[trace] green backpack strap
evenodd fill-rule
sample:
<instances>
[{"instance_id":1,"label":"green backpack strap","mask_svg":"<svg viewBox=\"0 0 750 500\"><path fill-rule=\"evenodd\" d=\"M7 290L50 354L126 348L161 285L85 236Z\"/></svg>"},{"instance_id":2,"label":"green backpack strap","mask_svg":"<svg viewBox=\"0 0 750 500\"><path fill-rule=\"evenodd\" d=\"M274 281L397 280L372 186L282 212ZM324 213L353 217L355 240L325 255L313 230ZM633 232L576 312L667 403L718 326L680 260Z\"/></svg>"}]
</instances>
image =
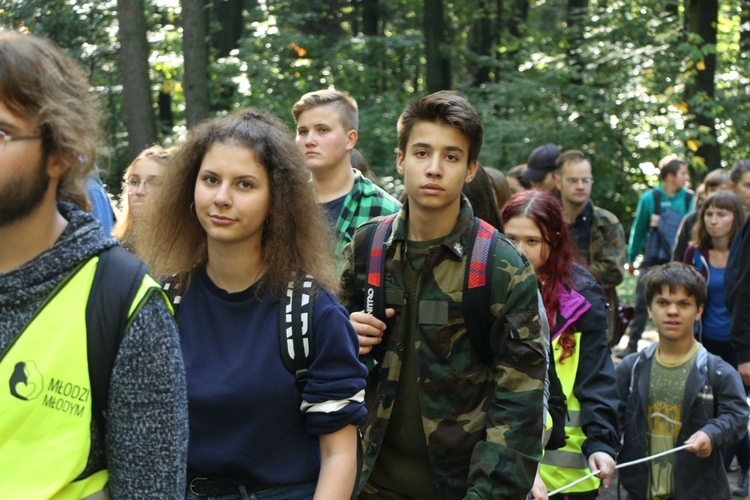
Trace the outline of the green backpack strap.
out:
<instances>
[{"instance_id":1,"label":"green backpack strap","mask_svg":"<svg viewBox=\"0 0 750 500\"><path fill-rule=\"evenodd\" d=\"M86 317L89 375L91 383L93 417L100 429L104 430L104 412L107 407L111 375L119 347L129 324L129 311L145 277L147 266L139 259L119 246L114 246L100 253L86 309Z\"/></svg>"}]
</instances>

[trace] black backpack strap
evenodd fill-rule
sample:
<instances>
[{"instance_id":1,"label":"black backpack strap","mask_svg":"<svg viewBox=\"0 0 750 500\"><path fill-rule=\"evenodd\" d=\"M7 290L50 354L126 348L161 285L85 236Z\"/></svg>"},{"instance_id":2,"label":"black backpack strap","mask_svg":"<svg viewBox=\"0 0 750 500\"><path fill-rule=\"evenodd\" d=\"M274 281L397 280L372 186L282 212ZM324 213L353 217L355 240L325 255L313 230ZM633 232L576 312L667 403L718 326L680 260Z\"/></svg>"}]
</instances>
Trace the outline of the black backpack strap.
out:
<instances>
[{"instance_id":1,"label":"black backpack strap","mask_svg":"<svg viewBox=\"0 0 750 500\"><path fill-rule=\"evenodd\" d=\"M713 395L713 413L712 418L715 418L718 414L719 396L719 392L717 389L717 382L716 378L717 374L718 356L717 356L707 351L707 374Z\"/></svg>"},{"instance_id":2,"label":"black backpack strap","mask_svg":"<svg viewBox=\"0 0 750 500\"><path fill-rule=\"evenodd\" d=\"M661 215L661 192L657 189L653 188L652 191L654 203L654 215Z\"/></svg>"},{"instance_id":3,"label":"black backpack strap","mask_svg":"<svg viewBox=\"0 0 750 500\"><path fill-rule=\"evenodd\" d=\"M182 295L184 293L183 282L179 274L174 274L163 281L161 285L168 300L172 306L175 317L176 318L179 305L181 301ZM189 282L189 277L185 279Z\"/></svg>"},{"instance_id":4,"label":"black backpack strap","mask_svg":"<svg viewBox=\"0 0 750 500\"><path fill-rule=\"evenodd\" d=\"M284 366L294 375L300 387L304 386L308 376L308 370L314 350L313 321L314 283L312 276L304 274L289 282L285 297L279 303L279 332L280 352Z\"/></svg>"},{"instance_id":5,"label":"black backpack strap","mask_svg":"<svg viewBox=\"0 0 750 500\"><path fill-rule=\"evenodd\" d=\"M492 325L490 312L490 291L494 252L498 237L498 233L493 226L483 220L475 217L471 240L469 247L464 278L463 297L463 315L469 337L475 352L488 365L493 359L490 343L490 332Z\"/></svg>"},{"instance_id":6,"label":"black backpack strap","mask_svg":"<svg viewBox=\"0 0 750 500\"><path fill-rule=\"evenodd\" d=\"M86 309L86 318L89 372L91 383L93 417L97 422L100 429L104 429L104 412L107 406L111 376L118 350L129 323L129 310L140 288L148 267L136 257L119 246L114 246L100 253Z\"/></svg>"}]
</instances>

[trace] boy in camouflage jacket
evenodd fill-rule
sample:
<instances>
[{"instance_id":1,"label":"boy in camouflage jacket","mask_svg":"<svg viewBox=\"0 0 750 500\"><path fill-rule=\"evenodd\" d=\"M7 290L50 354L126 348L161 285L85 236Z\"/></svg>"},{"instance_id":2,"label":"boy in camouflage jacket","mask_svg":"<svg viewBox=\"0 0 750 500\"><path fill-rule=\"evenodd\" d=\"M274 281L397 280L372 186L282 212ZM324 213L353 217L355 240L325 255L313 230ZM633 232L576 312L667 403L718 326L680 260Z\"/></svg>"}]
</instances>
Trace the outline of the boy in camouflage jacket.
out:
<instances>
[{"instance_id":1,"label":"boy in camouflage jacket","mask_svg":"<svg viewBox=\"0 0 750 500\"><path fill-rule=\"evenodd\" d=\"M392 235L386 242L385 288L387 324L364 311L366 270L365 253L354 248L367 244L365 232L372 221L359 228L352 243L346 248L340 300L348 309L360 339L360 354L371 369L365 395L368 415L364 424L364 465L360 482L361 498L524 498L532 485L541 454L543 388L546 370L545 349L537 302L537 282L531 264L503 237L498 237L490 277L491 331L487 332L493 352L489 364L474 350L466 329L461 302L468 246L474 229L471 205L460 196L463 184L473 178L482 141L482 124L469 102L450 92L438 92L411 103L398 120L398 170L404 177L408 200L392 225Z\"/></svg>"}]
</instances>

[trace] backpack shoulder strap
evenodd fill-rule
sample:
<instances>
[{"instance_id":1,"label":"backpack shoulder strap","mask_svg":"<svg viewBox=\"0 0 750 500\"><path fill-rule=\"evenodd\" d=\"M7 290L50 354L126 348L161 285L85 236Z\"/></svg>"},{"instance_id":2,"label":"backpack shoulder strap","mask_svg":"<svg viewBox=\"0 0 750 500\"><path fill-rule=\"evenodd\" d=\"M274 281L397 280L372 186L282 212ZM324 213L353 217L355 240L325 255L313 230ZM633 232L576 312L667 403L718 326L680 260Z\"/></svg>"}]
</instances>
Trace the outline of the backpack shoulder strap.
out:
<instances>
[{"instance_id":1,"label":"backpack shoulder strap","mask_svg":"<svg viewBox=\"0 0 750 500\"><path fill-rule=\"evenodd\" d=\"M314 280L308 273L297 277L289 282L285 295L279 305L279 332L280 352L284 366L294 375L300 388L304 385L308 377L308 370L314 350L314 340L312 324L313 320L314 286Z\"/></svg>"},{"instance_id":2,"label":"backpack shoulder strap","mask_svg":"<svg viewBox=\"0 0 750 500\"><path fill-rule=\"evenodd\" d=\"M177 312L184 290L182 286L184 281L179 274L175 274L165 279L162 283L160 283L168 300L172 306L175 317L177 317ZM189 280L189 277L185 279Z\"/></svg>"},{"instance_id":3,"label":"backpack shoulder strap","mask_svg":"<svg viewBox=\"0 0 750 500\"><path fill-rule=\"evenodd\" d=\"M661 213L661 193L658 189L654 188L652 191L654 203L654 214L656 215L660 215Z\"/></svg>"},{"instance_id":4,"label":"backpack shoulder strap","mask_svg":"<svg viewBox=\"0 0 750 500\"><path fill-rule=\"evenodd\" d=\"M119 246L114 246L100 253L86 309L87 342L89 373L91 384L93 416L103 430L104 426L104 411L107 406L111 375L117 353L129 321L129 310L139 290L146 273L147 266L139 259Z\"/></svg>"},{"instance_id":5,"label":"backpack shoulder strap","mask_svg":"<svg viewBox=\"0 0 750 500\"><path fill-rule=\"evenodd\" d=\"M686 214L690 212L690 208L693 197L693 193L689 192L691 191L686 191L685 202L685 204Z\"/></svg>"},{"instance_id":6,"label":"backpack shoulder strap","mask_svg":"<svg viewBox=\"0 0 750 500\"><path fill-rule=\"evenodd\" d=\"M718 413L718 408L719 400L718 402L719 392L717 389L717 382L716 378L717 374L718 356L715 355L707 351L707 374L713 395L713 409L714 413L712 418L715 418Z\"/></svg>"},{"instance_id":7,"label":"backpack shoulder strap","mask_svg":"<svg viewBox=\"0 0 750 500\"><path fill-rule=\"evenodd\" d=\"M478 356L488 364L492 361L492 356L489 333L492 326L489 311L491 306L490 301L491 273L495 247L497 242L498 234L494 227L485 221L475 217L473 230L468 252L470 256L467 260L464 278L463 299L463 314L468 334L474 350Z\"/></svg>"},{"instance_id":8,"label":"backpack shoulder strap","mask_svg":"<svg viewBox=\"0 0 750 500\"><path fill-rule=\"evenodd\" d=\"M693 262L694 266L698 272L701 272L702 268L703 268L702 255L699 249L695 247L692 248L693 254Z\"/></svg>"},{"instance_id":9,"label":"backpack shoulder strap","mask_svg":"<svg viewBox=\"0 0 750 500\"><path fill-rule=\"evenodd\" d=\"M367 277L365 287L365 311L384 321L386 320L385 311L386 300L385 295L384 279L386 258L386 241L392 230L392 224L398 214L392 214L381 219L377 225L368 227L366 241L367 245L363 245L365 250L369 252L366 260L367 266Z\"/></svg>"}]
</instances>

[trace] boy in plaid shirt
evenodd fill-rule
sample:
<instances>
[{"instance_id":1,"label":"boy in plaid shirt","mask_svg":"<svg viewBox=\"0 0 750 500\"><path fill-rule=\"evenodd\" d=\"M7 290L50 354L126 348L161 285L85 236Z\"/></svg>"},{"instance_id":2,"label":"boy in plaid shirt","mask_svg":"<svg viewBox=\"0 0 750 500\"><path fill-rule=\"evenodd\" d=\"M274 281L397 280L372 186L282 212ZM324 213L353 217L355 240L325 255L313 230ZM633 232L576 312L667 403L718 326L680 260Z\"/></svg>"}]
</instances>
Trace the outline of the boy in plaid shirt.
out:
<instances>
[{"instance_id":1,"label":"boy in plaid shirt","mask_svg":"<svg viewBox=\"0 0 750 500\"><path fill-rule=\"evenodd\" d=\"M351 152L357 143L358 110L356 101L346 93L334 90L321 90L304 94L293 107L292 113L296 123L296 142L310 170L318 202L325 208L338 237L335 248L335 254L339 260L339 270L343 263L340 258L343 254L343 248L352 240L356 227L374 217L398 212L402 204L351 167Z\"/></svg>"}]
</instances>

